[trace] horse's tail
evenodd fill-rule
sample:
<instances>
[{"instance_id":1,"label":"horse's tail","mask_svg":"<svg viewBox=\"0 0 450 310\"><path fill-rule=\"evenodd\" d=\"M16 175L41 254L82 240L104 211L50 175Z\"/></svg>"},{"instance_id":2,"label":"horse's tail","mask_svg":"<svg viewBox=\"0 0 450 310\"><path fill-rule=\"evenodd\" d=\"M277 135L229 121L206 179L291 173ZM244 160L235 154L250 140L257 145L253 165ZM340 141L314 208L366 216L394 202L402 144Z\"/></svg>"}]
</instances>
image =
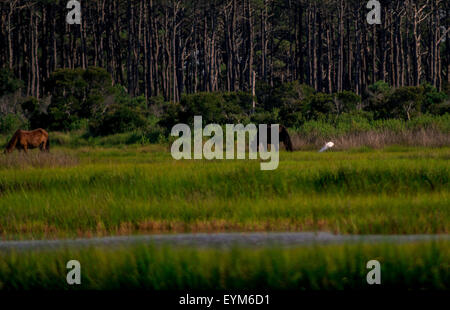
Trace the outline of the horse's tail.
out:
<instances>
[{"instance_id":1,"label":"horse's tail","mask_svg":"<svg viewBox=\"0 0 450 310\"><path fill-rule=\"evenodd\" d=\"M287 150L288 151L292 152L293 151L293 147L291 139L287 129L283 126L282 129L282 139L284 143Z\"/></svg>"},{"instance_id":2,"label":"horse's tail","mask_svg":"<svg viewBox=\"0 0 450 310\"><path fill-rule=\"evenodd\" d=\"M15 146L16 146L20 131L20 129L16 131L6 146L5 153L7 152L11 152Z\"/></svg>"}]
</instances>

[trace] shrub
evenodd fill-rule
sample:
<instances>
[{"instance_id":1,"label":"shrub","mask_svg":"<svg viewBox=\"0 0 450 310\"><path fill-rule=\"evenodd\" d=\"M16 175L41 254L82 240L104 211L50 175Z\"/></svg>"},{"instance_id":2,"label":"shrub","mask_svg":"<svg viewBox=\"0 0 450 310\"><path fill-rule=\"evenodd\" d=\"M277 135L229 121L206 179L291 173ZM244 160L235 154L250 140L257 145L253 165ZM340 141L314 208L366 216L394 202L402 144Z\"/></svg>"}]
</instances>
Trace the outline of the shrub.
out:
<instances>
[{"instance_id":1,"label":"shrub","mask_svg":"<svg viewBox=\"0 0 450 310\"><path fill-rule=\"evenodd\" d=\"M385 82L378 82L369 87L369 92L365 101L367 110L373 112L376 119L385 119L394 118L411 119L419 115L428 113L436 115L442 115L449 112L450 105L448 101L448 95L444 92L438 92L436 88L429 84L425 84L421 86L412 86L402 87L392 90Z\"/></svg>"},{"instance_id":2,"label":"shrub","mask_svg":"<svg viewBox=\"0 0 450 310\"><path fill-rule=\"evenodd\" d=\"M164 127L170 130L172 126L178 123L182 123L193 124L193 118L197 115L202 116L204 123L211 123L223 124L232 123L244 123L249 121L249 117L252 107L252 97L249 93L241 92L217 92L213 93L200 93L184 95L179 103L169 103L164 107L164 111L159 124Z\"/></svg>"},{"instance_id":3,"label":"shrub","mask_svg":"<svg viewBox=\"0 0 450 310\"><path fill-rule=\"evenodd\" d=\"M410 120L414 116L418 115L420 112L421 103L423 98L423 90L419 87L410 86L406 87L401 87L394 90L389 96L386 102L386 109L389 115L385 115L391 118L402 118Z\"/></svg>"},{"instance_id":4,"label":"shrub","mask_svg":"<svg viewBox=\"0 0 450 310\"><path fill-rule=\"evenodd\" d=\"M182 106L178 103L167 103L164 107L163 109L164 111L160 121L158 123L160 126L164 128L169 132L173 126L179 123L181 123L181 119L180 119L182 111Z\"/></svg>"},{"instance_id":5,"label":"shrub","mask_svg":"<svg viewBox=\"0 0 450 310\"><path fill-rule=\"evenodd\" d=\"M102 136L131 131L144 127L147 123L146 119L143 112L139 109L130 106L124 105L115 104L108 108L107 112L101 115L100 118L91 121L89 128L90 132L95 136Z\"/></svg>"},{"instance_id":6,"label":"shrub","mask_svg":"<svg viewBox=\"0 0 450 310\"><path fill-rule=\"evenodd\" d=\"M371 111L376 119L387 118L391 117L389 112L386 104L387 98L391 92L391 88L386 82L382 81L377 81L376 83L368 87L368 92L365 96L365 107L367 111Z\"/></svg>"},{"instance_id":7,"label":"shrub","mask_svg":"<svg viewBox=\"0 0 450 310\"><path fill-rule=\"evenodd\" d=\"M278 112L279 114L279 109L274 109L274 110L270 112L262 109L257 109L255 113L251 116L251 122L255 124L273 124L280 123L279 117ZM281 123L285 124L284 122Z\"/></svg>"},{"instance_id":8,"label":"shrub","mask_svg":"<svg viewBox=\"0 0 450 310\"><path fill-rule=\"evenodd\" d=\"M28 119L29 128L33 129L40 128L48 129L49 121L49 117L45 110L45 103L38 99L34 97L29 97L22 101L21 105L22 112L24 116Z\"/></svg>"},{"instance_id":9,"label":"shrub","mask_svg":"<svg viewBox=\"0 0 450 310\"><path fill-rule=\"evenodd\" d=\"M248 115L251 114L252 108L253 99L251 94L243 91L236 92L227 92L221 93L224 101L223 108L224 106L225 118L227 123L245 123L248 119Z\"/></svg>"},{"instance_id":10,"label":"shrub","mask_svg":"<svg viewBox=\"0 0 450 310\"><path fill-rule=\"evenodd\" d=\"M85 131L89 129L89 120L87 119L79 119L71 124L69 128L70 131Z\"/></svg>"},{"instance_id":11,"label":"shrub","mask_svg":"<svg viewBox=\"0 0 450 310\"><path fill-rule=\"evenodd\" d=\"M257 99L259 107L264 109L267 111L272 111L275 109L279 109L278 117L279 115L278 121L288 127L299 127L304 121L305 108L310 98L314 95L315 90L309 86L299 83L299 81L292 81L294 82L283 83L272 87L265 83L258 83L256 92L258 100Z\"/></svg>"},{"instance_id":12,"label":"shrub","mask_svg":"<svg viewBox=\"0 0 450 310\"><path fill-rule=\"evenodd\" d=\"M37 98L33 97L28 97L20 104L22 111L27 118L29 118L34 114L40 110L40 102Z\"/></svg>"},{"instance_id":13,"label":"shrub","mask_svg":"<svg viewBox=\"0 0 450 310\"><path fill-rule=\"evenodd\" d=\"M369 86L369 91L375 94L386 94L390 92L391 90L391 86L390 88L389 84L382 80L381 80L379 81L378 81L372 85Z\"/></svg>"},{"instance_id":14,"label":"shrub","mask_svg":"<svg viewBox=\"0 0 450 310\"><path fill-rule=\"evenodd\" d=\"M144 145L152 143L162 143L167 141L165 135L165 131L160 127L156 125L150 125L143 129L137 130L131 133L131 134L126 141L126 144L140 144Z\"/></svg>"},{"instance_id":15,"label":"shrub","mask_svg":"<svg viewBox=\"0 0 450 310\"><path fill-rule=\"evenodd\" d=\"M149 112L150 113L158 117L162 117L164 113L164 107L168 104L164 101L164 97L162 96L155 96L153 97L147 98L147 108Z\"/></svg>"},{"instance_id":16,"label":"shrub","mask_svg":"<svg viewBox=\"0 0 450 310\"><path fill-rule=\"evenodd\" d=\"M55 130L67 130L71 128L72 123L79 121L80 119L89 118L105 110L105 101L106 97L112 94L111 79L110 74L104 69L91 67L85 70L81 69L59 69L53 72L46 84L46 90L52 94L52 100L48 109L49 121L48 127Z\"/></svg>"},{"instance_id":17,"label":"shrub","mask_svg":"<svg viewBox=\"0 0 450 310\"><path fill-rule=\"evenodd\" d=\"M26 119L19 115L15 114L6 114L8 115L0 116L0 133L5 134L10 134L14 132L19 129L27 129L28 127L28 122Z\"/></svg>"},{"instance_id":18,"label":"shrub","mask_svg":"<svg viewBox=\"0 0 450 310\"><path fill-rule=\"evenodd\" d=\"M450 103L448 100L448 95L444 92L438 92L436 88L429 84L425 84L422 86L423 92L423 96L424 94L422 105L422 113L430 113L436 115L442 115L446 113L450 113Z\"/></svg>"},{"instance_id":19,"label":"shrub","mask_svg":"<svg viewBox=\"0 0 450 310\"><path fill-rule=\"evenodd\" d=\"M315 119L315 120L324 118L335 110L335 104L332 95L323 93L317 93L311 97L307 109L308 109L307 114L308 112L308 119Z\"/></svg>"},{"instance_id":20,"label":"shrub","mask_svg":"<svg viewBox=\"0 0 450 310\"><path fill-rule=\"evenodd\" d=\"M336 94L334 102L335 102L335 112L338 114L345 113L349 113L355 111L356 111L357 107L361 104L361 97L358 95L350 91L343 91Z\"/></svg>"},{"instance_id":21,"label":"shrub","mask_svg":"<svg viewBox=\"0 0 450 310\"><path fill-rule=\"evenodd\" d=\"M192 124L194 115L202 115L204 123L212 123L223 124L240 122L251 109L252 98L249 94L241 92L229 93L224 92L222 93L219 92L215 93L201 93L186 95L183 97L180 103L183 108L180 118L181 122Z\"/></svg>"},{"instance_id":22,"label":"shrub","mask_svg":"<svg viewBox=\"0 0 450 310\"><path fill-rule=\"evenodd\" d=\"M196 94L184 95L181 101L181 106L183 107L183 111L181 113L180 118L183 123L193 124L193 120L194 116L198 115L202 115L204 123L217 123L222 124L226 122L226 115L224 109L224 102L223 98L220 93L198 93Z\"/></svg>"},{"instance_id":23,"label":"shrub","mask_svg":"<svg viewBox=\"0 0 450 310\"><path fill-rule=\"evenodd\" d=\"M270 87L268 84L261 83L257 85L258 87L256 92L258 99L258 103L266 110L271 110L274 108L278 108L282 109L284 106L301 105L314 95L315 91L312 87L302 84L298 81L294 81L280 84L274 87Z\"/></svg>"}]
</instances>

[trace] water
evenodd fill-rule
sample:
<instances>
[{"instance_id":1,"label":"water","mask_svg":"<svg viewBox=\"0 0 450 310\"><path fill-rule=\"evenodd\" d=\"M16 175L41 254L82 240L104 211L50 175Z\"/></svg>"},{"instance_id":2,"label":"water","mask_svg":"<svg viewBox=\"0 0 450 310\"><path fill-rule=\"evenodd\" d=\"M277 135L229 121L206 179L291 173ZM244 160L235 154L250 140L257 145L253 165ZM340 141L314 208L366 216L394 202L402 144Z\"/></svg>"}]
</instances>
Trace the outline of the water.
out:
<instances>
[{"instance_id":1,"label":"water","mask_svg":"<svg viewBox=\"0 0 450 310\"><path fill-rule=\"evenodd\" d=\"M15 250L25 250L42 249L95 246L114 246L147 244L204 247L219 247L246 246L291 246L338 244L365 243L401 243L438 240L445 241L450 241L450 235L446 234L438 235L334 235L330 233L321 232L277 233L270 232L268 233L248 233L178 234L152 235L120 236L99 238L79 239L47 240L9 241L0 241L0 251Z\"/></svg>"}]
</instances>

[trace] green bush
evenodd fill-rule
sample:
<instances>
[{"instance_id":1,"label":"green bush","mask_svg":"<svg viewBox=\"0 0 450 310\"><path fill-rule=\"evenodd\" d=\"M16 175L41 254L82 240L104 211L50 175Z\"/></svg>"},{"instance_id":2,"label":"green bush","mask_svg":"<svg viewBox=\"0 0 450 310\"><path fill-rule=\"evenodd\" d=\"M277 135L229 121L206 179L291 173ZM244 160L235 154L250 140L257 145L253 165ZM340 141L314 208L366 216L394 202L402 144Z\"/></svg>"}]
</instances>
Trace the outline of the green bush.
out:
<instances>
[{"instance_id":1,"label":"green bush","mask_svg":"<svg viewBox=\"0 0 450 310\"><path fill-rule=\"evenodd\" d=\"M275 124L280 122L279 115L279 110L277 109L272 110L271 112L263 110L264 109L257 109L255 113L251 116L251 122L255 124Z\"/></svg>"},{"instance_id":2,"label":"green bush","mask_svg":"<svg viewBox=\"0 0 450 310\"><path fill-rule=\"evenodd\" d=\"M49 121L49 117L47 113L43 111L43 106L46 106L40 100L34 97L29 97L22 101L21 106L22 112L27 120L28 118L29 128L33 129L40 128L48 129Z\"/></svg>"},{"instance_id":3,"label":"green bush","mask_svg":"<svg viewBox=\"0 0 450 310\"><path fill-rule=\"evenodd\" d=\"M71 124L69 128L70 131L87 131L89 128L89 120L87 119L79 119Z\"/></svg>"},{"instance_id":4,"label":"green bush","mask_svg":"<svg viewBox=\"0 0 450 310\"><path fill-rule=\"evenodd\" d=\"M126 143L129 144L140 144L144 145L152 143L163 143L167 141L166 137L165 136L165 132L161 127L153 125L151 125L146 128L132 132Z\"/></svg>"},{"instance_id":5,"label":"green bush","mask_svg":"<svg viewBox=\"0 0 450 310\"><path fill-rule=\"evenodd\" d=\"M252 109L252 97L249 93L243 92L215 92L211 93L203 93L189 94L182 96L181 103L167 103L164 107L164 111L159 124L168 130L178 123L184 123L192 125L194 116L202 116L203 122L208 123L226 124L233 123L245 123L249 121L249 117Z\"/></svg>"},{"instance_id":6,"label":"green bush","mask_svg":"<svg viewBox=\"0 0 450 310\"><path fill-rule=\"evenodd\" d=\"M148 105L150 106L154 106L163 105L165 103L164 98L163 96L159 95L160 96L156 96L150 97L148 99Z\"/></svg>"},{"instance_id":7,"label":"green bush","mask_svg":"<svg viewBox=\"0 0 450 310\"><path fill-rule=\"evenodd\" d=\"M271 113L275 110L280 111L276 113L278 117L276 121L288 127L299 127L304 122L305 118L307 105L310 99L314 95L315 90L309 86L301 84L297 81L283 83L272 87L265 83L261 83L257 84L256 94L257 94L258 107L263 109Z\"/></svg>"},{"instance_id":8,"label":"green bush","mask_svg":"<svg viewBox=\"0 0 450 310\"><path fill-rule=\"evenodd\" d=\"M394 90L389 96L386 102L386 106L388 114L387 117L392 118L402 118L410 120L411 118L420 114L421 109L421 105L423 97L423 90L419 87L410 86L406 87L401 87Z\"/></svg>"},{"instance_id":9,"label":"green bush","mask_svg":"<svg viewBox=\"0 0 450 310\"><path fill-rule=\"evenodd\" d=\"M364 100L365 104L365 110L372 112L374 114L374 118L377 119L389 118L391 116L386 103L387 99L391 92L391 88L386 82L382 81L377 81L376 83L368 87L368 92L365 96Z\"/></svg>"},{"instance_id":10,"label":"green bush","mask_svg":"<svg viewBox=\"0 0 450 310\"><path fill-rule=\"evenodd\" d=\"M224 101L224 106L225 118L227 123L245 123L248 119L248 115L251 114L252 108L253 99L251 94L243 91L236 92L227 92L221 93Z\"/></svg>"},{"instance_id":11,"label":"green bush","mask_svg":"<svg viewBox=\"0 0 450 310\"><path fill-rule=\"evenodd\" d=\"M26 119L19 115L15 114L6 114L8 115L0 116L0 133L5 134L10 134L14 132L19 129L28 129L28 122Z\"/></svg>"},{"instance_id":12,"label":"green bush","mask_svg":"<svg viewBox=\"0 0 450 310\"><path fill-rule=\"evenodd\" d=\"M448 95L444 92L438 92L436 88L429 84L425 84L422 86L423 92L422 113L429 113L435 115L443 115L446 113L450 113L450 103Z\"/></svg>"},{"instance_id":13,"label":"green bush","mask_svg":"<svg viewBox=\"0 0 450 310\"><path fill-rule=\"evenodd\" d=\"M369 86L369 91L375 94L386 94L390 92L391 90L391 86L390 88L389 84L382 80L381 80L379 81L378 81L372 85Z\"/></svg>"},{"instance_id":14,"label":"green bush","mask_svg":"<svg viewBox=\"0 0 450 310\"><path fill-rule=\"evenodd\" d=\"M350 91L343 91L338 93L337 93L335 97L335 111L337 114L346 113L350 113L356 111L358 107L361 103L361 97L358 95Z\"/></svg>"},{"instance_id":15,"label":"green bush","mask_svg":"<svg viewBox=\"0 0 450 310\"><path fill-rule=\"evenodd\" d=\"M332 113L335 109L335 104L332 95L323 93L317 93L310 98L307 108L308 119L314 119L312 120L322 119L326 117L327 115Z\"/></svg>"},{"instance_id":16,"label":"green bush","mask_svg":"<svg viewBox=\"0 0 450 310\"><path fill-rule=\"evenodd\" d=\"M20 104L22 111L27 118L29 118L34 114L40 110L40 100L34 97L28 97Z\"/></svg>"},{"instance_id":17,"label":"green bush","mask_svg":"<svg viewBox=\"0 0 450 310\"><path fill-rule=\"evenodd\" d=\"M183 110L180 116L180 120L184 123L192 124L194 116L198 115L202 116L205 123L212 123L223 124L240 122L250 111L252 102L252 98L249 94L242 92L229 93L223 92L224 93L219 92L215 93L201 93L186 95L182 97L181 104Z\"/></svg>"},{"instance_id":18,"label":"green bush","mask_svg":"<svg viewBox=\"0 0 450 310\"><path fill-rule=\"evenodd\" d=\"M101 113L105 109L107 97L112 95L113 89L110 74L104 69L91 67L85 70L81 69L59 69L52 73L46 84L46 90L52 94L52 100L48 110L48 128L55 130L69 130L72 124L82 119L89 118L96 114Z\"/></svg>"},{"instance_id":19,"label":"green bush","mask_svg":"<svg viewBox=\"0 0 450 310\"><path fill-rule=\"evenodd\" d=\"M181 123L181 119L182 107L179 103L173 103L171 102L166 104L163 108L163 114L158 124L162 127L166 129L166 132L170 132L171 128L175 125Z\"/></svg>"},{"instance_id":20,"label":"green bush","mask_svg":"<svg viewBox=\"0 0 450 310\"><path fill-rule=\"evenodd\" d=\"M310 86L302 84L298 81L291 82L283 83L272 87L265 83L258 83L256 91L259 106L260 106L269 111L275 108L283 109L283 107L289 106L293 109L299 111L301 110L305 102L315 94L315 90ZM298 109L293 108L298 106Z\"/></svg>"},{"instance_id":21,"label":"green bush","mask_svg":"<svg viewBox=\"0 0 450 310\"><path fill-rule=\"evenodd\" d=\"M184 123L193 124L193 120L194 116L198 115L202 116L205 123L217 123L221 124L226 123L226 114L224 110L224 106L225 102L223 98L220 93L197 93L199 94L184 95L181 101L181 105L183 108L180 119Z\"/></svg>"},{"instance_id":22,"label":"green bush","mask_svg":"<svg viewBox=\"0 0 450 310\"><path fill-rule=\"evenodd\" d=\"M392 118L411 119L422 114L444 115L446 113L450 112L450 105L448 101L448 95L444 92L438 92L436 88L429 84L425 84L420 86L409 86L392 89L384 82L380 81L369 87L369 92L366 96L365 101L366 110L373 112L376 119L388 119Z\"/></svg>"},{"instance_id":23,"label":"green bush","mask_svg":"<svg viewBox=\"0 0 450 310\"><path fill-rule=\"evenodd\" d=\"M143 112L136 108L130 106L124 105L114 104L103 114L99 118L94 120L90 122L89 128L90 132L95 136L104 136L119 133L123 133L135 130L143 127L147 125L147 121L145 117Z\"/></svg>"},{"instance_id":24,"label":"green bush","mask_svg":"<svg viewBox=\"0 0 450 310\"><path fill-rule=\"evenodd\" d=\"M146 98L142 96L131 98L122 85L111 86L111 77L105 69L91 67L87 69L60 69L55 71L45 83L46 91L52 94L50 105L47 107L44 100L31 97L19 101L20 105L15 102L8 111L14 111L15 116L2 116L0 123L2 132L7 132L19 128L36 128L40 127L53 131L67 131L88 132L88 136L101 136L131 133L125 138L121 137L116 139L126 139L126 143L145 143L161 140L176 123L192 124L194 115L202 116L204 123L226 124L231 123L277 123L309 134L318 135L343 134L353 132L388 130L397 132L410 129L433 128L448 132L449 127L450 103L447 87L443 93L428 83L417 87L402 87L393 89L383 81L379 81L369 87L363 98L349 90L331 94L317 92L312 88L297 81L282 83L276 80L274 86L258 81L256 87L256 99L247 91L185 94L179 103L165 102L162 96ZM0 94L15 92L21 85L21 81L17 80L8 70L0 70ZM251 106L255 99L256 109Z\"/></svg>"}]
</instances>

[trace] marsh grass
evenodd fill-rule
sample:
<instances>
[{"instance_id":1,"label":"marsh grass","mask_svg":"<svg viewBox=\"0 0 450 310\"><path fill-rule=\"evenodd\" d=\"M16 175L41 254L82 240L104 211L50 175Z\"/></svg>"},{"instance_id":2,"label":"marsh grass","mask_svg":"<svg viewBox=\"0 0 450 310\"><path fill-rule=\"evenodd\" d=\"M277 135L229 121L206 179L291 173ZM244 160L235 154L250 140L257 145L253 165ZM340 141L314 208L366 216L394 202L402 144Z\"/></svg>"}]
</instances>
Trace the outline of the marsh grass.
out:
<instances>
[{"instance_id":1,"label":"marsh grass","mask_svg":"<svg viewBox=\"0 0 450 310\"><path fill-rule=\"evenodd\" d=\"M300 128L290 129L290 131L295 149L317 149L323 146L327 141L334 141L337 150L347 150L355 148L368 147L374 149L379 149L394 145L398 145L408 147L442 147L450 145L450 114L446 114L441 116L422 115L409 121L398 119L374 120L370 120L363 118L352 118L344 115L333 120L326 120L311 121L304 123Z\"/></svg>"},{"instance_id":2,"label":"marsh grass","mask_svg":"<svg viewBox=\"0 0 450 310\"><path fill-rule=\"evenodd\" d=\"M388 146L397 145L408 147L444 147L450 145L450 134L435 128L422 129L415 130L401 130L397 131L385 130L374 130L354 133L332 134L325 136L315 133L306 134L291 132L291 138L295 150L314 149L320 149L326 143L330 141L335 142L335 149L340 150L352 150L350 149L365 147L373 149L381 149Z\"/></svg>"},{"instance_id":3,"label":"marsh grass","mask_svg":"<svg viewBox=\"0 0 450 310\"><path fill-rule=\"evenodd\" d=\"M270 172L260 170L259 161L216 161L196 160L174 161L168 153L152 147L126 148L86 148L75 150L60 149L56 151L67 152L80 160L78 166L30 167L21 169L11 168L0 169L0 236L6 239L80 237L166 232L265 231L327 231L344 234L393 234L448 233L450 229L449 148L420 148L392 147L385 150L357 149L347 152L333 152L322 154L311 152L281 153L281 161L278 169Z\"/></svg>"},{"instance_id":4,"label":"marsh grass","mask_svg":"<svg viewBox=\"0 0 450 310\"><path fill-rule=\"evenodd\" d=\"M234 247L226 249L218 248L196 248L144 245L43 250L35 251L0 252L0 289L5 290L98 290L141 289L156 290L234 289L279 290L283 289L304 290L375 289L366 283L366 262L375 259L381 263L381 284L376 289L434 289L444 290L450 288L450 261L449 242L442 241L399 244L383 244L317 245L285 248L279 247L262 247L256 248ZM66 282L66 263L74 258L81 263L81 285L69 286Z\"/></svg>"},{"instance_id":5,"label":"marsh grass","mask_svg":"<svg viewBox=\"0 0 450 310\"><path fill-rule=\"evenodd\" d=\"M21 152L14 152L10 154L0 154L0 169L23 169L31 167L32 168L42 168L65 167L70 167L78 165L79 162L77 157L72 154L69 154L65 152L58 151L49 153L34 150L27 153Z\"/></svg>"}]
</instances>

